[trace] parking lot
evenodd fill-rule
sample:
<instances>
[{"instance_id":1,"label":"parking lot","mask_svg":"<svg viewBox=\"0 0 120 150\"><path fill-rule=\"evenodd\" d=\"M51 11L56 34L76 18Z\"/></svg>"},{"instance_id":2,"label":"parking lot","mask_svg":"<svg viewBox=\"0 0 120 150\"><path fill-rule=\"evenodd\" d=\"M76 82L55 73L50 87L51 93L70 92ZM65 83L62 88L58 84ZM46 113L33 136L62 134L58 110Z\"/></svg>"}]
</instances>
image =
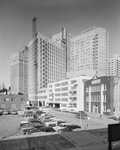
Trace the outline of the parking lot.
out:
<instances>
[{"instance_id":1,"label":"parking lot","mask_svg":"<svg viewBox=\"0 0 120 150\"><path fill-rule=\"evenodd\" d=\"M83 128L80 129L85 130L94 129L103 128L107 128L108 124L116 123L118 122L112 119L108 119L108 118L103 116L102 118L99 118L99 116L95 114L90 114L90 113L88 114L89 118L90 119L82 119L76 118L76 115L71 113L64 112L53 110L55 109L50 109L50 112L49 113L61 119L66 121L67 122L72 124L79 125ZM7 137L13 135L19 134L20 121L26 119L23 117L21 117L17 115L3 115L1 116L0 117L0 137Z\"/></svg>"}]
</instances>

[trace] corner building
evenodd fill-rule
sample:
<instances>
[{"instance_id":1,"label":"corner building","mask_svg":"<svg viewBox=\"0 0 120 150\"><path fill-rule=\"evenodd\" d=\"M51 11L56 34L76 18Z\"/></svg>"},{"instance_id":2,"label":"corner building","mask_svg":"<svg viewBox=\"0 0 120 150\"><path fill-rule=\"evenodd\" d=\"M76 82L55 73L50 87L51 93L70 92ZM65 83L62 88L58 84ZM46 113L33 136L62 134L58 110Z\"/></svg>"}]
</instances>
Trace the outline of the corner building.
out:
<instances>
[{"instance_id":1,"label":"corner building","mask_svg":"<svg viewBox=\"0 0 120 150\"><path fill-rule=\"evenodd\" d=\"M75 37L71 38L71 53L70 62L71 66L70 70L72 71L83 70L95 70L97 76L104 76L108 75L108 71L109 55L109 35L105 28L97 28L93 27L81 32L81 34Z\"/></svg>"},{"instance_id":2,"label":"corner building","mask_svg":"<svg viewBox=\"0 0 120 150\"><path fill-rule=\"evenodd\" d=\"M89 80L85 82L84 87L85 88L84 91L85 92L84 95L85 102L84 105L85 111L101 114L108 115L118 115L120 112L120 79L119 77L109 76L102 76L104 77L100 77Z\"/></svg>"},{"instance_id":3,"label":"corner building","mask_svg":"<svg viewBox=\"0 0 120 150\"><path fill-rule=\"evenodd\" d=\"M66 78L66 51L64 43L61 40L61 43L54 42L54 41L50 39L39 33L37 33L35 37L32 39L28 45L28 86L29 100L33 101L37 100L38 91L43 88L46 88L49 82L50 83L51 83L62 80Z\"/></svg>"}]
</instances>

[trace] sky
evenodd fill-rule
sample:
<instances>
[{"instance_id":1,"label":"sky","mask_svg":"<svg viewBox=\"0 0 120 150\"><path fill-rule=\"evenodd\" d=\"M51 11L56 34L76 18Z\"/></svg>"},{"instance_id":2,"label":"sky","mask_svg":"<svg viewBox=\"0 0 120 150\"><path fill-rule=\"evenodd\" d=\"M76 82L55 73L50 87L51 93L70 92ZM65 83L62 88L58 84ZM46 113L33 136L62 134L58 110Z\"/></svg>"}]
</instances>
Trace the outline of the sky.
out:
<instances>
[{"instance_id":1,"label":"sky","mask_svg":"<svg viewBox=\"0 0 120 150\"><path fill-rule=\"evenodd\" d=\"M63 27L67 28L67 32L72 34L74 36L78 35L84 30L94 26L99 27L106 28L109 33L109 52L111 57L114 54L120 54L120 0L0 0L0 84L4 84L7 89L10 85L10 55L17 51L21 51L24 45L26 47L32 38L32 21L33 17L37 17L37 25L38 31L49 38L53 38L51 36L57 33L60 32Z\"/></svg>"}]
</instances>

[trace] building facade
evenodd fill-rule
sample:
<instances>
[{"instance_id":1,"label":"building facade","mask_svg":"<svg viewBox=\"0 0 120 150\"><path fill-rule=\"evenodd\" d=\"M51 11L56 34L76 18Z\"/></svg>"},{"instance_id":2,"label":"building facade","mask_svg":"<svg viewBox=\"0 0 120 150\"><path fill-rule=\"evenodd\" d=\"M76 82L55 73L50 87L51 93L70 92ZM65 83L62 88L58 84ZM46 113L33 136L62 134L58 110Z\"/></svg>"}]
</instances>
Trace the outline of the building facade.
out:
<instances>
[{"instance_id":1,"label":"building facade","mask_svg":"<svg viewBox=\"0 0 120 150\"><path fill-rule=\"evenodd\" d=\"M66 51L66 72L69 72L70 70L70 53L71 39L71 35L67 33L67 32L66 28L62 28L62 32L56 34L52 36L52 41L59 43L59 44L63 45Z\"/></svg>"},{"instance_id":2,"label":"building facade","mask_svg":"<svg viewBox=\"0 0 120 150\"><path fill-rule=\"evenodd\" d=\"M118 54L114 54L114 56L110 58L109 59L109 75L112 76L116 76L120 77L120 56Z\"/></svg>"},{"instance_id":3,"label":"building facade","mask_svg":"<svg viewBox=\"0 0 120 150\"><path fill-rule=\"evenodd\" d=\"M85 101L84 105L85 111L96 113L100 114L109 115L119 114L120 112L120 78L111 76L102 76L104 77L100 77L89 80L85 82L85 88L84 92L85 92L84 96Z\"/></svg>"},{"instance_id":4,"label":"building facade","mask_svg":"<svg viewBox=\"0 0 120 150\"><path fill-rule=\"evenodd\" d=\"M100 28L99 27L97 28L93 27L93 28L88 29L82 32L81 33L81 34L75 37L71 38L71 55L70 59L71 71L82 70L95 70L97 76L103 76L108 75L108 70L109 52L109 35L106 29Z\"/></svg>"},{"instance_id":5,"label":"building facade","mask_svg":"<svg viewBox=\"0 0 120 150\"><path fill-rule=\"evenodd\" d=\"M28 100L28 96L26 95L11 94L5 95L7 94L0 94L0 108L8 110L23 110L25 107L26 101Z\"/></svg>"},{"instance_id":6,"label":"building facade","mask_svg":"<svg viewBox=\"0 0 120 150\"><path fill-rule=\"evenodd\" d=\"M53 83L53 82L61 80L66 78L66 50L64 44L60 44L57 42L55 42L52 40L39 33L37 33L37 35L32 39L28 45L28 72L29 76L28 77L28 87L29 99L32 101L38 100L37 99L39 89L46 88L49 83Z\"/></svg>"},{"instance_id":7,"label":"building facade","mask_svg":"<svg viewBox=\"0 0 120 150\"><path fill-rule=\"evenodd\" d=\"M13 53L10 57L10 79L11 89L11 93L19 94L18 93L28 94L28 49L27 47L23 47L25 48L21 51Z\"/></svg>"},{"instance_id":8,"label":"building facade","mask_svg":"<svg viewBox=\"0 0 120 150\"><path fill-rule=\"evenodd\" d=\"M92 77L83 76L79 76L79 77L70 78L70 79L63 80L56 82L48 84L48 88L46 89L41 89L39 92L38 100L42 105L43 106L48 105L52 107L56 107L61 109L62 110L66 110L70 107L75 110L77 111L80 110L84 110L84 82L87 80L91 79Z\"/></svg>"}]
</instances>

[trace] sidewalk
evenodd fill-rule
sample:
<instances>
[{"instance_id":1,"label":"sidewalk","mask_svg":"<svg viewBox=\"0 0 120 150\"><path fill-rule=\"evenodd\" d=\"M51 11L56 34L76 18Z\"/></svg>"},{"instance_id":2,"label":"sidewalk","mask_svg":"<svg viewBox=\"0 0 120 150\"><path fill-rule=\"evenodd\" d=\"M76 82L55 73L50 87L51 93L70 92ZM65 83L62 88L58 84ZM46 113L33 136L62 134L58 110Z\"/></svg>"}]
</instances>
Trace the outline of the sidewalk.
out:
<instances>
[{"instance_id":1,"label":"sidewalk","mask_svg":"<svg viewBox=\"0 0 120 150\"><path fill-rule=\"evenodd\" d=\"M108 116L102 115L100 118L100 114L92 113L87 112L88 116L94 118L101 120L99 119L107 121L111 123L118 123L118 121L110 118Z\"/></svg>"}]
</instances>

